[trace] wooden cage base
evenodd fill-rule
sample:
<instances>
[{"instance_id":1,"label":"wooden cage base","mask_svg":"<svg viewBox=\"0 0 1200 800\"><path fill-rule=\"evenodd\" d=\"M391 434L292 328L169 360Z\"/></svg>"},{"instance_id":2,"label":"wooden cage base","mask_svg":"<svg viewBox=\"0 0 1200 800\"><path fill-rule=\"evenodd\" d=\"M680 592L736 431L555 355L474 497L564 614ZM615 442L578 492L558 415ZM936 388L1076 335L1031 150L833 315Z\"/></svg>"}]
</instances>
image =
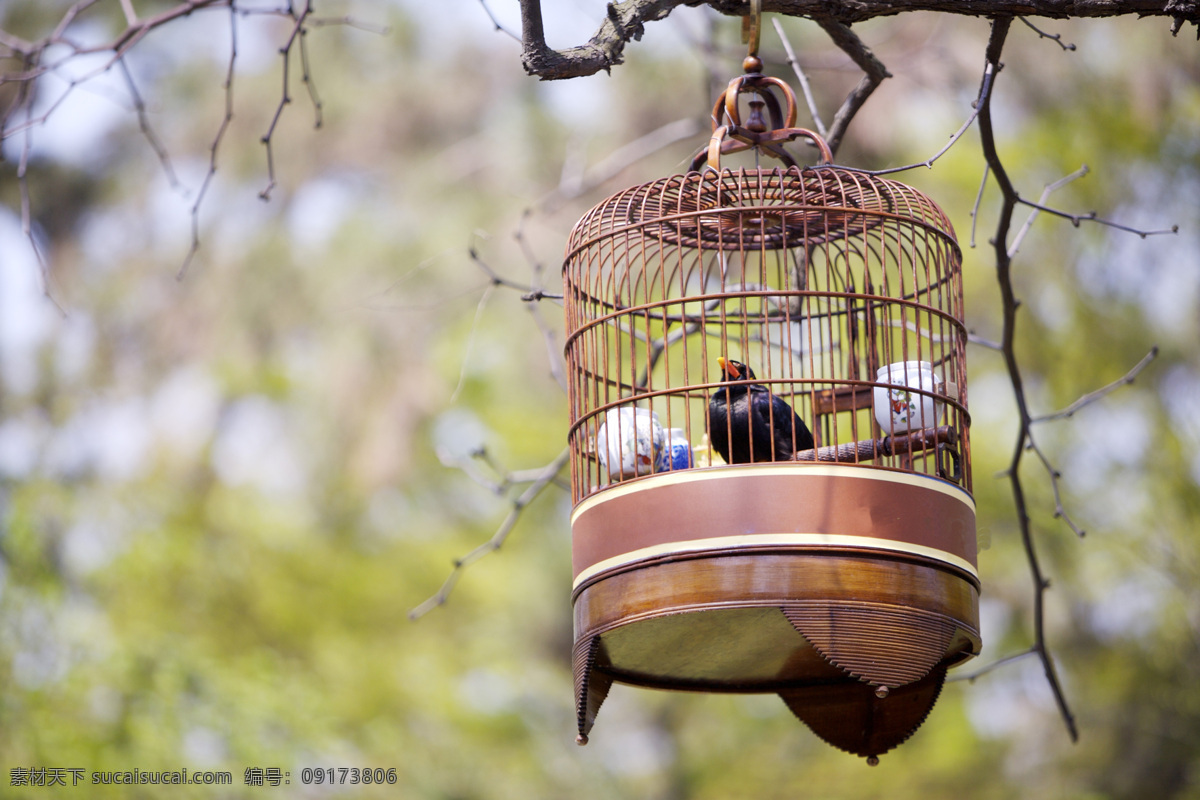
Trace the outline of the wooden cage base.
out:
<instances>
[{"instance_id":1,"label":"wooden cage base","mask_svg":"<svg viewBox=\"0 0 1200 800\"><path fill-rule=\"evenodd\" d=\"M579 741L584 743L613 681L659 689L736 693L776 693L816 734L846 751L873 758L905 740L922 723L938 696L947 668L979 653L978 610L979 584L975 569L974 512L969 495L944 481L860 467L774 464L666 475L611 489L582 504L575 511L574 668Z\"/></svg>"}]
</instances>

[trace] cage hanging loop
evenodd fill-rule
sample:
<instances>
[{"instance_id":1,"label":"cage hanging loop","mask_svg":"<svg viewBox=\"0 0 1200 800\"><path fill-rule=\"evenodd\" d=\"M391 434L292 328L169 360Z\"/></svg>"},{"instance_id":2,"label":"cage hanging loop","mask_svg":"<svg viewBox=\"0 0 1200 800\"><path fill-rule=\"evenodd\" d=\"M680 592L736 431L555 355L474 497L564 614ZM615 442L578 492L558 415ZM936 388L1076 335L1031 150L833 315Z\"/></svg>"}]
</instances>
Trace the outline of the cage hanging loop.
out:
<instances>
[{"instance_id":1,"label":"cage hanging loop","mask_svg":"<svg viewBox=\"0 0 1200 800\"><path fill-rule=\"evenodd\" d=\"M820 151L820 165L832 163L832 153L823 138L811 130L794 127L797 113L796 97L788 84L779 79L758 74L748 74L734 78L715 102L712 113L713 134L708 145L696 152L692 160L691 171L699 171L705 164L719 171L721 154L756 148L770 156L781 160L790 168L798 165L782 145L800 137L809 138ZM741 94L752 94L762 100L751 102L751 120L743 126L737 100ZM761 106L766 106L771 125L766 130L761 117ZM775 91L780 90L786 103L786 114Z\"/></svg>"},{"instance_id":2,"label":"cage hanging loop","mask_svg":"<svg viewBox=\"0 0 1200 800\"><path fill-rule=\"evenodd\" d=\"M722 118L728 118L729 122L738 126L742 125L738 103L739 94L747 93L757 95L765 101L771 120L772 128L794 128L797 116L797 103L795 95L788 84L780 79L756 74L735 77L715 102L711 116L714 132L722 123ZM786 102L787 111L785 117L779 102L771 90L773 86L781 91Z\"/></svg>"},{"instance_id":3,"label":"cage hanging loop","mask_svg":"<svg viewBox=\"0 0 1200 800\"><path fill-rule=\"evenodd\" d=\"M756 73L761 71L762 63L757 54L759 47L761 35L761 28L762 4L761 0L749 0L750 10L748 14L743 17L742 32L742 42L748 44L748 55L742 64L746 73Z\"/></svg>"}]
</instances>

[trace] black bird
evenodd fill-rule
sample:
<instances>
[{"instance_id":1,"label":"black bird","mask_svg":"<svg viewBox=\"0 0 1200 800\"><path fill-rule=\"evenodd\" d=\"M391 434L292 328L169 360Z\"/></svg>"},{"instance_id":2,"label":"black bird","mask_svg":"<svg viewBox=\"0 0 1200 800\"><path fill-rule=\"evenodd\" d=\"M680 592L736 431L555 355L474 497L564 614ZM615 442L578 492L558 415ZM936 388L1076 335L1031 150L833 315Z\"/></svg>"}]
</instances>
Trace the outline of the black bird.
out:
<instances>
[{"instance_id":1,"label":"black bird","mask_svg":"<svg viewBox=\"0 0 1200 800\"><path fill-rule=\"evenodd\" d=\"M718 362L726 376L726 384L712 394L709 400L708 418L710 443L728 464L791 460L795 452L813 448L814 440L809 428L787 403L760 384L734 383L757 378L754 372L744 364L719 357Z\"/></svg>"}]
</instances>

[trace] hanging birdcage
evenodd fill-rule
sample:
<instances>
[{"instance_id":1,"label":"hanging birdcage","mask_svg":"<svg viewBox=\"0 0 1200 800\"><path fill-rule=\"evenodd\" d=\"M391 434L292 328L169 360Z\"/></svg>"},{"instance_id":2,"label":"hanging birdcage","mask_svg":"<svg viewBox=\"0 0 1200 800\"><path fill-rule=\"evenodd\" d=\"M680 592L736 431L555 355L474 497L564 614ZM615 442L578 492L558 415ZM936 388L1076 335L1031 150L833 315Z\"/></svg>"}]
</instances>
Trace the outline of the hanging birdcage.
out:
<instances>
[{"instance_id":1,"label":"hanging birdcage","mask_svg":"<svg viewBox=\"0 0 1200 800\"><path fill-rule=\"evenodd\" d=\"M688 172L627 189L598 204L577 223L566 249L564 272L569 381L576 692L580 743L584 743L611 682L678 690L779 693L792 710L826 741L872 760L911 735L933 706L949 667L978 653L978 583L971 479L960 253L950 221L931 199L900 183L831 164L829 150L817 134L795 128L795 99L785 83L753 72L733 81L714 109L714 136ZM724 168L720 161L739 149L784 159L781 168ZM817 166L799 168L782 147L797 138L813 141L822 156ZM749 121L742 125L739 98L751 96Z\"/></svg>"}]
</instances>

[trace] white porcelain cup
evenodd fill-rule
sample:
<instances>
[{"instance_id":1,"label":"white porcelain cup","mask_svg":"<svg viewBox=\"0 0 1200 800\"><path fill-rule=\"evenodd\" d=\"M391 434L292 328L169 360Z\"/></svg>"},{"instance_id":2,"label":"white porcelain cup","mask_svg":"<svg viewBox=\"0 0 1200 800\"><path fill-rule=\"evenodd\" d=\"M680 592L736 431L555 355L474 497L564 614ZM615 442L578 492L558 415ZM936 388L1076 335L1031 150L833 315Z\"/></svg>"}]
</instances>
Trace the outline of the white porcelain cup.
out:
<instances>
[{"instance_id":1,"label":"white porcelain cup","mask_svg":"<svg viewBox=\"0 0 1200 800\"><path fill-rule=\"evenodd\" d=\"M656 414L646 409L629 407L611 408L606 413L605 422L600 426L597 436L597 454L602 465L614 480L653 473L666 447L666 434Z\"/></svg>"},{"instance_id":2,"label":"white porcelain cup","mask_svg":"<svg viewBox=\"0 0 1200 800\"><path fill-rule=\"evenodd\" d=\"M943 382L934 372L930 362L920 361L904 361L879 368L876 383L891 384L891 389L879 386L874 388L873 399L875 418L885 434L889 435L936 426L941 404L934 401L933 397L910 390L917 389L932 393L943 394Z\"/></svg>"}]
</instances>

